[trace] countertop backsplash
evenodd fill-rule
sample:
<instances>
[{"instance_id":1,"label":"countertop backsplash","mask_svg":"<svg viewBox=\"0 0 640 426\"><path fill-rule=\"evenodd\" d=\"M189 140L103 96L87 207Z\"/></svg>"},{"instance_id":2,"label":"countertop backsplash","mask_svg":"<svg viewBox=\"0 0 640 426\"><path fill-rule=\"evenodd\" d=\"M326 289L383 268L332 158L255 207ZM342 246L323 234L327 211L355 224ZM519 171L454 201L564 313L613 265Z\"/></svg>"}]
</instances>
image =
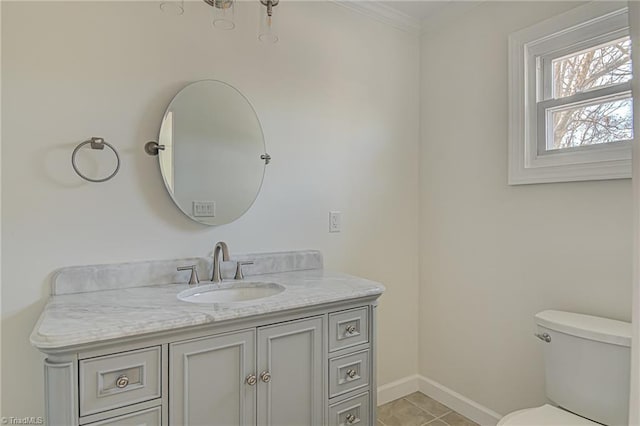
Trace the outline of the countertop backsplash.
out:
<instances>
[{"instance_id":1,"label":"countertop backsplash","mask_svg":"<svg viewBox=\"0 0 640 426\"><path fill-rule=\"evenodd\" d=\"M56 271L52 277L51 290L51 295L59 295L158 285L188 283L190 271L177 271L177 267L195 265L201 282L211 280L212 272L213 258L209 256L162 260L156 260L98 265L92 265L65 267ZM323 258L321 252L316 250L244 254L232 255L230 261L220 262L223 279L231 279L234 275L237 261L253 261L253 264L243 266L243 272L245 277L264 274L319 269L323 269Z\"/></svg>"}]
</instances>

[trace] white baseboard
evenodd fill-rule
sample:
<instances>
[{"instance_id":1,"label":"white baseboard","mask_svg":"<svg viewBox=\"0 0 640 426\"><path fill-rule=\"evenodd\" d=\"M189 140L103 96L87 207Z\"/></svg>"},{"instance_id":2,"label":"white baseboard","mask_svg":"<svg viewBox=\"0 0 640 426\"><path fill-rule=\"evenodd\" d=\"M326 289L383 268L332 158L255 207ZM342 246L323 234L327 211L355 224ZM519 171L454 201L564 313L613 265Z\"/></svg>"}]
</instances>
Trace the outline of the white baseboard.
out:
<instances>
[{"instance_id":1,"label":"white baseboard","mask_svg":"<svg viewBox=\"0 0 640 426\"><path fill-rule=\"evenodd\" d=\"M450 389L439 383L420 375L419 390L426 395L449 407L460 414L483 426L495 426L502 416L494 411Z\"/></svg>"},{"instance_id":2,"label":"white baseboard","mask_svg":"<svg viewBox=\"0 0 640 426\"><path fill-rule=\"evenodd\" d=\"M418 391L449 407L460 414L483 426L495 426L502 416L494 411L454 391L439 383L420 375L413 375L378 387L378 405L381 405L412 393Z\"/></svg>"},{"instance_id":3,"label":"white baseboard","mask_svg":"<svg viewBox=\"0 0 640 426\"><path fill-rule=\"evenodd\" d=\"M377 392L377 405L379 406L403 397L419 390L419 383L421 376L415 374L378 387Z\"/></svg>"}]
</instances>

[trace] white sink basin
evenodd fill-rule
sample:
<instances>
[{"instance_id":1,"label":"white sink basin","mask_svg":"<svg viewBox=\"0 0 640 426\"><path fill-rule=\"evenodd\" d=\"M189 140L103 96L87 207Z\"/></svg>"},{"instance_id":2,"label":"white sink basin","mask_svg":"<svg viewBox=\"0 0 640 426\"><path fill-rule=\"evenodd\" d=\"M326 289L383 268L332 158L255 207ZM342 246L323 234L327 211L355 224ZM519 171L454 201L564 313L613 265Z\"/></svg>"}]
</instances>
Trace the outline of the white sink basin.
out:
<instances>
[{"instance_id":1,"label":"white sink basin","mask_svg":"<svg viewBox=\"0 0 640 426\"><path fill-rule=\"evenodd\" d=\"M177 295L178 299L186 302L208 304L220 303L229 304L248 303L260 300L281 293L285 288L281 285L275 283L265 282L243 282L237 282L203 285L188 289L181 292Z\"/></svg>"}]
</instances>

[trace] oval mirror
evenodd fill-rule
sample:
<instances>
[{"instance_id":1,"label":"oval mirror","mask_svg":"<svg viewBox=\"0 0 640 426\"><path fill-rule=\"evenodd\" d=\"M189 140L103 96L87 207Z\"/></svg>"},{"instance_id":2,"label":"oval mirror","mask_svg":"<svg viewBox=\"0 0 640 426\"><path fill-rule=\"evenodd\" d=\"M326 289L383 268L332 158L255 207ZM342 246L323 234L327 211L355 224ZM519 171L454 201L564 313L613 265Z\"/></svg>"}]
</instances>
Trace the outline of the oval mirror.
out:
<instances>
[{"instance_id":1,"label":"oval mirror","mask_svg":"<svg viewBox=\"0 0 640 426\"><path fill-rule=\"evenodd\" d=\"M246 98L235 88L223 82L212 80L204 80L189 84L176 95L168 106L161 124L159 143L164 149L159 150L159 163L165 185L173 200L183 213L195 221L209 225L219 225L229 223L243 215L255 201L261 187L266 164L269 158L265 151L265 146L261 125L253 108Z\"/></svg>"}]
</instances>

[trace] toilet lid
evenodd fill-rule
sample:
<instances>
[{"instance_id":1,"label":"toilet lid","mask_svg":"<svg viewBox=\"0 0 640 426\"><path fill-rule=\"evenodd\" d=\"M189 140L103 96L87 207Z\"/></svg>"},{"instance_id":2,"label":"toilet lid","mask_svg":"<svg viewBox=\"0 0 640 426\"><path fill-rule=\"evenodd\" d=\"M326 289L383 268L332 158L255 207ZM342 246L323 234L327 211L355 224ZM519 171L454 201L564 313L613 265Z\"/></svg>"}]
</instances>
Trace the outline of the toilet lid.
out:
<instances>
[{"instance_id":1,"label":"toilet lid","mask_svg":"<svg viewBox=\"0 0 640 426\"><path fill-rule=\"evenodd\" d=\"M599 424L556 407L546 404L540 407L521 410L508 414L499 421L498 426L565 426L601 426Z\"/></svg>"}]
</instances>

